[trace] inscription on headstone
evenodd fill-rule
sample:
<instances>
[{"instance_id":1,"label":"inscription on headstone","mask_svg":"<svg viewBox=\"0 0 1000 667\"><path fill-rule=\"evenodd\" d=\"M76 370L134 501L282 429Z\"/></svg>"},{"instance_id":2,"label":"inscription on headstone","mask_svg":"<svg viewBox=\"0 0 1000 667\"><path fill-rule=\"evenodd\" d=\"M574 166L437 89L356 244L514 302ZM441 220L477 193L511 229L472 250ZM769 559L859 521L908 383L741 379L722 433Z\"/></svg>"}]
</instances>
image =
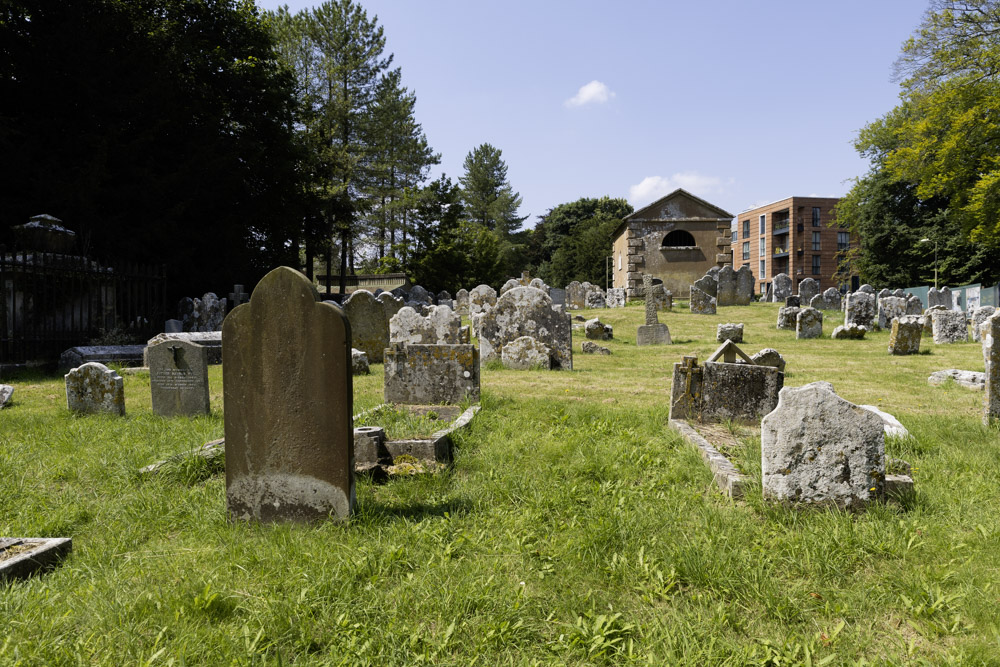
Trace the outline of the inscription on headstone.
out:
<instances>
[{"instance_id":1,"label":"inscription on headstone","mask_svg":"<svg viewBox=\"0 0 1000 667\"><path fill-rule=\"evenodd\" d=\"M150 372L150 383L153 412L166 417L205 414L210 412L210 403L208 379L208 350L203 346L184 341L169 341L150 346L147 351L147 355Z\"/></svg>"}]
</instances>

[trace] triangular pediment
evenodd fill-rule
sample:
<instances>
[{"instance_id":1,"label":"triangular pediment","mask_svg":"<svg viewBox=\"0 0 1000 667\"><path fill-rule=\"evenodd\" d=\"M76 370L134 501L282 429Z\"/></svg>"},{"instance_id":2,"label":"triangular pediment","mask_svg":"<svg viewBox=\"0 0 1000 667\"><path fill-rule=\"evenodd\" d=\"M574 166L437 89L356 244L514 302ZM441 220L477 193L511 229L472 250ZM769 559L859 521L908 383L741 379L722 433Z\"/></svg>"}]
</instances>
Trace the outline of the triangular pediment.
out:
<instances>
[{"instance_id":1,"label":"triangular pediment","mask_svg":"<svg viewBox=\"0 0 1000 667\"><path fill-rule=\"evenodd\" d=\"M678 189L633 213L624 219L628 221L651 220L693 219L732 219L734 215L688 192L682 188Z\"/></svg>"}]
</instances>

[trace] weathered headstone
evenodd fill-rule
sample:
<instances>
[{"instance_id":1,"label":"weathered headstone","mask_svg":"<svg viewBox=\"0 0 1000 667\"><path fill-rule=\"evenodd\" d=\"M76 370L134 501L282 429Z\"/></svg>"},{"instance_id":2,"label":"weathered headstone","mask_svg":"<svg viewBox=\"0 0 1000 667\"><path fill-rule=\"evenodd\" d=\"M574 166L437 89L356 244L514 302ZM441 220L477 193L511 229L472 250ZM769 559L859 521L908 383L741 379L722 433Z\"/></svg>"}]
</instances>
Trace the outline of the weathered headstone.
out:
<instances>
[{"instance_id":1,"label":"weathered headstone","mask_svg":"<svg viewBox=\"0 0 1000 667\"><path fill-rule=\"evenodd\" d=\"M771 286L772 294L771 301L778 303L784 303L786 298L792 294L792 280L786 273L778 273L772 280Z\"/></svg>"},{"instance_id":2,"label":"weathered headstone","mask_svg":"<svg viewBox=\"0 0 1000 667\"><path fill-rule=\"evenodd\" d=\"M823 293L812 298L808 303L811 307L823 310L829 310L840 311L842 307L842 298L840 292L835 288L831 287L823 291Z\"/></svg>"},{"instance_id":3,"label":"weathered headstone","mask_svg":"<svg viewBox=\"0 0 1000 667\"><path fill-rule=\"evenodd\" d=\"M821 503L854 510L863 508L864 504L883 495L885 476L885 457L883 423L878 416L837 396L828 382L815 382L801 387L781 389L778 406L761 421L762 481L764 497L792 503Z\"/></svg>"},{"instance_id":4,"label":"weathered headstone","mask_svg":"<svg viewBox=\"0 0 1000 667\"><path fill-rule=\"evenodd\" d=\"M933 320L933 312L949 310L946 306L936 305L926 309L923 313L922 321L924 328L924 335L931 336L933 332L933 328L932 324Z\"/></svg>"},{"instance_id":5,"label":"weathered headstone","mask_svg":"<svg viewBox=\"0 0 1000 667\"><path fill-rule=\"evenodd\" d=\"M526 285L528 286L548 292L549 286L544 283L540 278L534 278Z\"/></svg>"},{"instance_id":6,"label":"weathered headstone","mask_svg":"<svg viewBox=\"0 0 1000 667\"><path fill-rule=\"evenodd\" d=\"M586 354L591 354L610 355L612 354L611 350L588 340L581 343L582 352Z\"/></svg>"},{"instance_id":7,"label":"weathered headstone","mask_svg":"<svg viewBox=\"0 0 1000 667\"><path fill-rule=\"evenodd\" d=\"M904 355L915 354L919 352L920 341L923 329L922 323L919 316L912 316L902 315L891 320L891 330L888 347L889 354L896 355Z\"/></svg>"},{"instance_id":8,"label":"weathered headstone","mask_svg":"<svg viewBox=\"0 0 1000 667\"><path fill-rule=\"evenodd\" d=\"M178 319L166 319L164 326L164 333L179 333L183 332L183 322Z\"/></svg>"},{"instance_id":9,"label":"weathered headstone","mask_svg":"<svg viewBox=\"0 0 1000 667\"><path fill-rule=\"evenodd\" d=\"M717 274L713 273L708 273L693 283L695 288L717 300L718 288L718 281Z\"/></svg>"},{"instance_id":10,"label":"weathered headstone","mask_svg":"<svg viewBox=\"0 0 1000 667\"><path fill-rule=\"evenodd\" d=\"M433 295L420 285L416 285L411 288L406 298L407 304L414 303L425 305L431 305L433 302Z\"/></svg>"},{"instance_id":11,"label":"weathered headstone","mask_svg":"<svg viewBox=\"0 0 1000 667\"><path fill-rule=\"evenodd\" d=\"M462 316L469 316L469 291L463 288L458 291L455 298L456 304L456 311Z\"/></svg>"},{"instance_id":12,"label":"weathered headstone","mask_svg":"<svg viewBox=\"0 0 1000 667\"><path fill-rule=\"evenodd\" d=\"M586 307L592 309L602 309L606 307L606 296L603 290L596 288L587 292L585 299L586 301Z\"/></svg>"},{"instance_id":13,"label":"weathered headstone","mask_svg":"<svg viewBox=\"0 0 1000 667\"><path fill-rule=\"evenodd\" d=\"M626 292L625 288L609 288L606 294L606 306L609 308L613 308L624 307L626 300Z\"/></svg>"},{"instance_id":14,"label":"weathered headstone","mask_svg":"<svg viewBox=\"0 0 1000 667\"><path fill-rule=\"evenodd\" d=\"M351 514L355 501L352 417L353 400L351 326L342 308L331 302L321 302L314 286L304 275L287 267L280 267L267 274L255 287L249 303L234 309L225 320L223 330L226 487L228 514L233 519L272 521L306 521L331 517L343 519Z\"/></svg>"},{"instance_id":15,"label":"weathered headstone","mask_svg":"<svg viewBox=\"0 0 1000 667\"><path fill-rule=\"evenodd\" d=\"M906 298L906 306L905 315L922 315L923 311L923 306L921 300L917 297L912 295Z\"/></svg>"},{"instance_id":16,"label":"weathered headstone","mask_svg":"<svg viewBox=\"0 0 1000 667\"><path fill-rule=\"evenodd\" d=\"M879 300L886 297L892 296L892 292L887 288L883 288L883 289L878 291L877 298Z\"/></svg>"},{"instance_id":17,"label":"weathered headstone","mask_svg":"<svg viewBox=\"0 0 1000 667\"><path fill-rule=\"evenodd\" d=\"M498 294L502 295L511 290L517 287L522 286L517 279L512 278L507 280L501 288Z\"/></svg>"},{"instance_id":18,"label":"weathered headstone","mask_svg":"<svg viewBox=\"0 0 1000 667\"><path fill-rule=\"evenodd\" d=\"M737 277L736 273L731 266L727 265L720 269L718 275L717 296L717 307L737 305Z\"/></svg>"},{"instance_id":19,"label":"weathered headstone","mask_svg":"<svg viewBox=\"0 0 1000 667\"><path fill-rule=\"evenodd\" d=\"M870 284L864 284L860 286L858 291L866 293L870 295L875 295L875 290Z\"/></svg>"},{"instance_id":20,"label":"weathered headstone","mask_svg":"<svg viewBox=\"0 0 1000 667\"><path fill-rule=\"evenodd\" d=\"M386 352L384 398L387 403L426 405L458 404L467 398L477 403L480 396L480 367L478 350L473 345L403 344L394 342Z\"/></svg>"},{"instance_id":21,"label":"weathered headstone","mask_svg":"<svg viewBox=\"0 0 1000 667\"><path fill-rule=\"evenodd\" d=\"M352 348L351 352L352 356L352 375L366 375L370 374L370 366L368 362L367 356L364 352Z\"/></svg>"},{"instance_id":22,"label":"weathered headstone","mask_svg":"<svg viewBox=\"0 0 1000 667\"><path fill-rule=\"evenodd\" d=\"M684 357L681 363L675 363L671 393L671 419L694 419L706 422L726 420L756 420L773 409L777 402L784 376L777 368L757 365L730 341L725 341L701 367L697 366L697 357Z\"/></svg>"},{"instance_id":23,"label":"weathered headstone","mask_svg":"<svg viewBox=\"0 0 1000 667\"><path fill-rule=\"evenodd\" d=\"M996 312L981 325L981 334L985 367L984 423L988 425L1000 419L1000 312Z\"/></svg>"},{"instance_id":24,"label":"weathered headstone","mask_svg":"<svg viewBox=\"0 0 1000 667\"><path fill-rule=\"evenodd\" d=\"M436 304L439 305L443 302L448 302L452 301L452 297L450 293L445 290L441 290L436 296Z\"/></svg>"},{"instance_id":25,"label":"weathered headstone","mask_svg":"<svg viewBox=\"0 0 1000 667\"><path fill-rule=\"evenodd\" d=\"M932 336L935 344L948 344L968 341L968 329L965 315L962 311L944 310L935 310L931 312L932 322Z\"/></svg>"},{"instance_id":26,"label":"weathered headstone","mask_svg":"<svg viewBox=\"0 0 1000 667\"><path fill-rule=\"evenodd\" d=\"M851 323L853 324L841 325L837 326L833 331L831 337L832 339L845 340L843 339L858 340L863 339L868 330L863 326Z\"/></svg>"},{"instance_id":27,"label":"weathered headstone","mask_svg":"<svg viewBox=\"0 0 1000 667\"><path fill-rule=\"evenodd\" d=\"M657 304L653 288L652 277L648 274L643 274L643 289L645 297L645 324L638 328L636 342L637 346L672 344L670 333L666 324L658 323Z\"/></svg>"},{"instance_id":28,"label":"weathered headstone","mask_svg":"<svg viewBox=\"0 0 1000 667\"><path fill-rule=\"evenodd\" d=\"M586 338L592 340L609 340L613 339L613 329L611 325L605 325L597 318L593 318L584 324Z\"/></svg>"},{"instance_id":29,"label":"weathered headstone","mask_svg":"<svg viewBox=\"0 0 1000 667\"><path fill-rule=\"evenodd\" d=\"M530 336L522 336L504 345L501 351L501 363L506 368L514 370L529 370L534 369L551 370L551 348Z\"/></svg>"},{"instance_id":30,"label":"weathered headstone","mask_svg":"<svg viewBox=\"0 0 1000 667\"><path fill-rule=\"evenodd\" d=\"M905 299L893 296L888 296L878 299L878 329L888 329L891 325L893 319L905 315L907 310L907 304Z\"/></svg>"},{"instance_id":31,"label":"weathered headstone","mask_svg":"<svg viewBox=\"0 0 1000 667\"><path fill-rule=\"evenodd\" d=\"M743 343L744 324L740 323L721 323L717 325L717 342L721 343L727 340L730 340L735 343Z\"/></svg>"},{"instance_id":32,"label":"weathered headstone","mask_svg":"<svg viewBox=\"0 0 1000 667\"><path fill-rule=\"evenodd\" d=\"M743 265L736 273L736 279L737 283L736 292L736 305L744 306L749 304L753 300L755 292L754 289L754 277L752 271L748 265Z\"/></svg>"},{"instance_id":33,"label":"weathered headstone","mask_svg":"<svg viewBox=\"0 0 1000 667\"><path fill-rule=\"evenodd\" d=\"M562 288L549 288L548 291L549 295L552 300L554 305L562 306L565 307L567 303L567 297L566 290ZM622 290L623 294L624 290ZM624 305L623 301L622 305Z\"/></svg>"},{"instance_id":34,"label":"weathered headstone","mask_svg":"<svg viewBox=\"0 0 1000 667\"><path fill-rule=\"evenodd\" d=\"M792 307L784 306L779 309L776 324L777 329L791 330L795 331L796 327L797 316L801 309L797 307Z\"/></svg>"},{"instance_id":35,"label":"weathered headstone","mask_svg":"<svg viewBox=\"0 0 1000 667\"><path fill-rule=\"evenodd\" d=\"M672 311L672 299L673 295L670 291L665 289L662 283L654 283L652 287L652 294L658 311Z\"/></svg>"},{"instance_id":36,"label":"weathered headstone","mask_svg":"<svg viewBox=\"0 0 1000 667\"><path fill-rule=\"evenodd\" d=\"M495 306L497 299L497 293L493 288L487 285L480 285L472 289L469 294L469 315L470 319L476 315L484 311L487 307L491 307Z\"/></svg>"},{"instance_id":37,"label":"weathered headstone","mask_svg":"<svg viewBox=\"0 0 1000 667\"><path fill-rule=\"evenodd\" d=\"M531 287L517 287L497 298L496 306L486 313L479 324L478 333L483 363L500 357L504 345L522 336L530 336L549 347L552 354L552 369L572 370L572 333L569 315L554 309L551 299L545 292Z\"/></svg>"},{"instance_id":38,"label":"weathered headstone","mask_svg":"<svg viewBox=\"0 0 1000 667\"><path fill-rule=\"evenodd\" d=\"M696 314L713 315L717 313L717 303L716 298L698 287L696 285L691 285L690 290L689 306L691 314Z\"/></svg>"},{"instance_id":39,"label":"weathered headstone","mask_svg":"<svg viewBox=\"0 0 1000 667\"><path fill-rule=\"evenodd\" d=\"M791 295L785 298L785 307L789 307L802 308L802 301L798 295Z\"/></svg>"},{"instance_id":40,"label":"weathered headstone","mask_svg":"<svg viewBox=\"0 0 1000 667\"><path fill-rule=\"evenodd\" d=\"M67 406L70 411L87 414L99 414L104 413L125 416L124 386L123 379L116 372L97 362L88 362L70 371L65 377L65 384L67 399Z\"/></svg>"},{"instance_id":41,"label":"weathered headstone","mask_svg":"<svg viewBox=\"0 0 1000 667\"><path fill-rule=\"evenodd\" d=\"M808 277L799 282L798 289L798 295L802 304L808 307L812 299L820 293L820 285L816 280L810 277Z\"/></svg>"},{"instance_id":42,"label":"weathered headstone","mask_svg":"<svg viewBox=\"0 0 1000 667\"><path fill-rule=\"evenodd\" d=\"M845 325L850 324L856 324L864 327L870 331L874 328L876 313L876 309L875 298L873 294L859 290L848 295L846 300Z\"/></svg>"},{"instance_id":43,"label":"weathered headstone","mask_svg":"<svg viewBox=\"0 0 1000 667\"><path fill-rule=\"evenodd\" d=\"M823 327L823 315L822 311L810 307L806 307L799 310L796 316L796 339L810 339L822 337Z\"/></svg>"},{"instance_id":44,"label":"weathered headstone","mask_svg":"<svg viewBox=\"0 0 1000 667\"><path fill-rule=\"evenodd\" d=\"M418 344L460 344L460 338L461 318L447 306L429 306L427 316L418 315L410 306L402 308L389 322L389 343Z\"/></svg>"},{"instance_id":45,"label":"weathered headstone","mask_svg":"<svg viewBox=\"0 0 1000 667\"><path fill-rule=\"evenodd\" d=\"M147 358L150 371L150 386L153 412L164 417L203 415L210 413L210 401L208 377L208 350L203 346L185 341L166 341L147 347Z\"/></svg>"},{"instance_id":46,"label":"weathered headstone","mask_svg":"<svg viewBox=\"0 0 1000 667\"><path fill-rule=\"evenodd\" d=\"M0 384L0 409L4 408L8 403L12 397L14 393L14 387L10 385Z\"/></svg>"},{"instance_id":47,"label":"weathered headstone","mask_svg":"<svg viewBox=\"0 0 1000 667\"><path fill-rule=\"evenodd\" d=\"M396 297L390 292L384 292L375 297L383 306L387 322L405 306L405 300L402 298Z\"/></svg>"},{"instance_id":48,"label":"weathered headstone","mask_svg":"<svg viewBox=\"0 0 1000 667\"><path fill-rule=\"evenodd\" d=\"M935 306L942 306L947 309L952 309L953 305L951 291L949 287L946 286L939 289L931 287L928 292L928 308L931 308Z\"/></svg>"},{"instance_id":49,"label":"weathered headstone","mask_svg":"<svg viewBox=\"0 0 1000 667\"><path fill-rule=\"evenodd\" d=\"M974 309L972 316L972 330L973 340L977 342L981 342L981 326L998 310L993 306L982 306Z\"/></svg>"},{"instance_id":50,"label":"weathered headstone","mask_svg":"<svg viewBox=\"0 0 1000 667\"><path fill-rule=\"evenodd\" d=\"M765 348L751 356L750 360L757 365L773 367L784 373L786 361L778 351L772 348Z\"/></svg>"},{"instance_id":51,"label":"weathered headstone","mask_svg":"<svg viewBox=\"0 0 1000 667\"><path fill-rule=\"evenodd\" d=\"M376 299L372 293L366 290L360 289L353 292L344 303L343 310L350 323L350 332L352 336L350 347L363 351L367 356L370 363L382 363L384 350L389 345L389 322L385 303Z\"/></svg>"},{"instance_id":52,"label":"weathered headstone","mask_svg":"<svg viewBox=\"0 0 1000 667\"><path fill-rule=\"evenodd\" d=\"M579 281L573 281L565 287L566 295L566 304L569 309L581 309L586 307L586 289Z\"/></svg>"},{"instance_id":53,"label":"weathered headstone","mask_svg":"<svg viewBox=\"0 0 1000 667\"><path fill-rule=\"evenodd\" d=\"M183 332L216 331L220 330L226 314L227 304L227 299L219 299L215 293L207 292L200 298L183 298L178 305L181 317Z\"/></svg>"}]
</instances>

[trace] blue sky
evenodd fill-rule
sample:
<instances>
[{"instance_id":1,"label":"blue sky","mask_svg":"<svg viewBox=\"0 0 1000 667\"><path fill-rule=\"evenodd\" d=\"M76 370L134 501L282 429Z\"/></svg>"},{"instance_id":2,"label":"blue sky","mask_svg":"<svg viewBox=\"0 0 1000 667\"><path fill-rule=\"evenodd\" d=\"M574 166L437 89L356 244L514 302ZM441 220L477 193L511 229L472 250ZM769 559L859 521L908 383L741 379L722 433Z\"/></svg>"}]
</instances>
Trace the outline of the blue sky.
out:
<instances>
[{"instance_id":1,"label":"blue sky","mask_svg":"<svg viewBox=\"0 0 1000 667\"><path fill-rule=\"evenodd\" d=\"M384 27L387 45L417 101L416 115L442 164L434 171L458 179L466 153L485 141L502 150L511 184L524 197L520 213L531 227L551 207L583 197L625 197L637 208L681 186L734 214L749 207L793 195L841 196L868 167L851 146L859 128L890 110L898 102L898 85L891 81L891 68L903 41L914 31L928 5L922 0L900 0L653 2L486 2L451 0L368 0L360 3ZM293 12L316 2L257 2L265 10L288 4Z\"/></svg>"}]
</instances>

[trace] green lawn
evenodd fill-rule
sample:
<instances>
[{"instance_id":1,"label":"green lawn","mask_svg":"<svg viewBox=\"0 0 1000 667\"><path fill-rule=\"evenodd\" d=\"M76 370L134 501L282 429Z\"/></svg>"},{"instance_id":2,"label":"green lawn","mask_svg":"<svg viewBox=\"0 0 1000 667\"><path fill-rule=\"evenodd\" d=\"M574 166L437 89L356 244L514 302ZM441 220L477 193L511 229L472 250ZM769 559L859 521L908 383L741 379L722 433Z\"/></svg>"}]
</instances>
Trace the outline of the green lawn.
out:
<instances>
[{"instance_id":1,"label":"green lawn","mask_svg":"<svg viewBox=\"0 0 1000 667\"><path fill-rule=\"evenodd\" d=\"M947 368L983 370L979 343L937 346L924 339L924 354L890 358L885 331L858 342L828 339L840 316L825 324L826 339L797 342L793 332L775 330L776 304L723 308L717 316L693 316L682 306L662 316L676 344L637 349L634 334L644 315L641 305L595 313L616 329L612 357L579 354L582 331L575 332L573 372L482 370L483 410L457 441L455 465L448 472L375 486L359 482L357 515L348 523L307 526L236 524L226 521L223 477L209 469L142 478L139 468L223 435L221 368L211 368L213 415L196 419L154 417L146 375L126 375L127 418L72 416L66 411L62 377L17 376L14 404L0 412L0 536L73 536L74 552L59 568L39 578L0 586L0 664L443 664L1000 664L1000 431L981 425L982 395L956 386L932 387L925 380L932 371ZM686 354L709 356L718 322L746 322L744 352L774 346L787 360L786 387L827 379L846 400L877 405L901 419L915 439L888 442L889 453L913 464L917 495L905 508L891 503L858 516L827 510L793 511L760 500L759 452L741 451L752 482L746 500L734 503L719 495L697 453L666 427L672 364ZM355 414L382 402L381 365L369 377L355 378Z\"/></svg>"}]
</instances>

